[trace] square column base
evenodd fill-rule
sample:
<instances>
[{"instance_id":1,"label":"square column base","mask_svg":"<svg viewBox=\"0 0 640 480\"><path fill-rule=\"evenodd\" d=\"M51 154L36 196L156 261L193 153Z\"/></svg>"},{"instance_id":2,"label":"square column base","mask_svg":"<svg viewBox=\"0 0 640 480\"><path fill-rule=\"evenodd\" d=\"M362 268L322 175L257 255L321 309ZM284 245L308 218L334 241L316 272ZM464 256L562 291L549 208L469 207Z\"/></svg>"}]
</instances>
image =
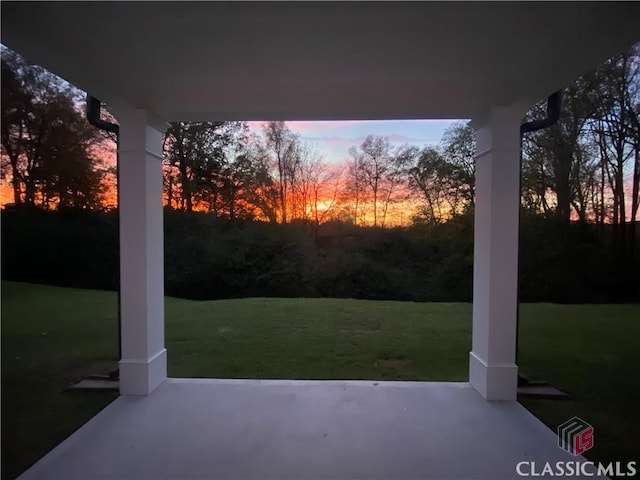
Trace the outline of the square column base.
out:
<instances>
[{"instance_id":1,"label":"square column base","mask_svg":"<svg viewBox=\"0 0 640 480\"><path fill-rule=\"evenodd\" d=\"M154 391L167 377L167 353L166 349L162 349L155 355L146 361L142 360L121 360L119 363L119 371L120 393L123 395L147 395Z\"/></svg>"},{"instance_id":2,"label":"square column base","mask_svg":"<svg viewBox=\"0 0 640 480\"><path fill-rule=\"evenodd\" d=\"M518 368L516 364L496 364L490 365L481 358L474 352L470 352L469 373L469 383L487 400L494 400L513 401L517 399L517 390Z\"/></svg>"}]
</instances>

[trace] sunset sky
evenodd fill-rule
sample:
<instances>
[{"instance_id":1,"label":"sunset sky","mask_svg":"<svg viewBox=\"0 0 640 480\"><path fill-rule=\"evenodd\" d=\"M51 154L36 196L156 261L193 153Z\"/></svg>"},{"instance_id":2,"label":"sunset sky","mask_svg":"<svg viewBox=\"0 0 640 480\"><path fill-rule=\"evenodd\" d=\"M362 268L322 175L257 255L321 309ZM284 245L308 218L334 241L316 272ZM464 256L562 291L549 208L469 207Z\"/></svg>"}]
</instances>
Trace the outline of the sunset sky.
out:
<instances>
[{"instance_id":1,"label":"sunset sky","mask_svg":"<svg viewBox=\"0 0 640 480\"><path fill-rule=\"evenodd\" d=\"M303 140L315 145L319 153L323 154L327 161L338 163L349 157L349 148L360 144L367 135L378 135L387 136L394 145L410 144L419 147L438 144L444 132L454 121L450 120L390 120L386 121L292 121L286 122L291 131L299 135ZM12 190L3 178L0 184L0 205L13 201ZM248 122L251 132L261 133L263 122Z\"/></svg>"},{"instance_id":2,"label":"sunset sky","mask_svg":"<svg viewBox=\"0 0 640 480\"><path fill-rule=\"evenodd\" d=\"M300 135L302 139L315 145L319 152L324 154L326 160L333 162L340 162L349 156L348 152L350 147L359 145L368 134L387 136L394 145L400 145L407 144L419 147L438 144L444 132L454 121L450 120L391 120L387 121L296 121L286 122L291 131ZM249 122L249 128L258 134L262 128L262 122Z\"/></svg>"}]
</instances>

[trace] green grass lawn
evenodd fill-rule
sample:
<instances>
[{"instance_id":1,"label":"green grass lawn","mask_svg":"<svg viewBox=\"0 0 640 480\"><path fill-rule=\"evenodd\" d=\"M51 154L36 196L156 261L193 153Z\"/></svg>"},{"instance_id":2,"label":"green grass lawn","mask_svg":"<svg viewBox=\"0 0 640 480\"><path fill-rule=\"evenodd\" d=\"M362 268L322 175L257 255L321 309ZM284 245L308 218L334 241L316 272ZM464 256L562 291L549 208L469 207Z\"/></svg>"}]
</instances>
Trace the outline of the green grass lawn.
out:
<instances>
[{"instance_id":1,"label":"green grass lawn","mask_svg":"<svg viewBox=\"0 0 640 480\"><path fill-rule=\"evenodd\" d=\"M565 390L573 399L566 401L524 399L520 402L554 430L562 422L577 415L595 427L595 447L585 455L592 461L640 461L640 442L636 439L640 421L640 305L579 305L529 304L521 307L520 349L519 368L530 380L543 379Z\"/></svg>"},{"instance_id":2,"label":"green grass lawn","mask_svg":"<svg viewBox=\"0 0 640 480\"><path fill-rule=\"evenodd\" d=\"M420 380L467 381L468 355L471 344L471 308L470 304L421 303L332 299L249 299L200 302L166 298L166 342L169 355L169 375L176 377ZM66 391L67 387L89 373L105 373L115 366L117 358L116 319L117 302L115 293L2 282L2 479L15 477L116 397L114 393ZM522 306L520 362L524 373L532 379L548 380L569 392L575 400L555 401L529 400L522 402L552 428L576 414L596 427L596 446L589 455L592 460L614 460L630 458L635 454L635 430L640 423L640 415L635 407L640 393L639 359L640 305L574 306L540 304Z\"/></svg>"}]
</instances>

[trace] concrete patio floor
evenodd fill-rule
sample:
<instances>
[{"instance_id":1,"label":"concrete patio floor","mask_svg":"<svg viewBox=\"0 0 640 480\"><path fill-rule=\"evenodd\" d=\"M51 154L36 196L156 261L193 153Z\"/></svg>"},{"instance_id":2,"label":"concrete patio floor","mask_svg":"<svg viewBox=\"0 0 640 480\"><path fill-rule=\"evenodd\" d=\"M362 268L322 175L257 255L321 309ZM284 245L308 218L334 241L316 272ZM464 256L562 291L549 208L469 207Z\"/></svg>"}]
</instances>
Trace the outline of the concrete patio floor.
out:
<instances>
[{"instance_id":1,"label":"concrete patio floor","mask_svg":"<svg viewBox=\"0 0 640 480\"><path fill-rule=\"evenodd\" d=\"M556 435L516 402L486 402L468 383L177 379L168 379L151 396L121 396L22 475L19 479L183 479L248 478L405 479L505 479L518 478L515 468L519 461L534 461L541 466L546 462L578 460L557 447Z\"/></svg>"}]
</instances>

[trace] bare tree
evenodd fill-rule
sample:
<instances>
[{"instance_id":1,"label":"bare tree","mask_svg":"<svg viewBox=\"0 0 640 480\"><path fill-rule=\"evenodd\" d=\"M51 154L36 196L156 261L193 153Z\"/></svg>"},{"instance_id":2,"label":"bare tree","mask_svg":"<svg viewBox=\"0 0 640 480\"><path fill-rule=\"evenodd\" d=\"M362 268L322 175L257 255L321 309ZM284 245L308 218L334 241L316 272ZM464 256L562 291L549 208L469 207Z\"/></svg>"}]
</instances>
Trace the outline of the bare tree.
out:
<instances>
[{"instance_id":1,"label":"bare tree","mask_svg":"<svg viewBox=\"0 0 640 480\"><path fill-rule=\"evenodd\" d=\"M281 220L282 224L287 222L287 212L289 208L289 195L295 184L299 160L298 139L288 128L285 122L281 121L270 121L263 127L267 141L267 146L274 153L277 169Z\"/></svg>"},{"instance_id":2,"label":"bare tree","mask_svg":"<svg viewBox=\"0 0 640 480\"><path fill-rule=\"evenodd\" d=\"M448 196L451 188L448 181L449 166L436 148L426 146L407 170L409 178L409 188L415 193L419 194L424 202L418 213L418 219L429 224L438 224L444 222L450 215L449 201Z\"/></svg>"},{"instance_id":3,"label":"bare tree","mask_svg":"<svg viewBox=\"0 0 640 480\"><path fill-rule=\"evenodd\" d=\"M618 233L623 247L628 238L630 250L635 244L635 225L638 211L640 188L640 163L639 156L640 130L638 126L638 117L640 109L640 43L629 51L612 58L596 71L597 81L598 109L595 120L592 124L592 131L596 135L601 157L602 177L606 179L613 198L612 213L612 222ZM631 206L627 210L626 172L631 171ZM627 221L631 223L628 236L626 225ZM628 168L630 162L632 167Z\"/></svg>"},{"instance_id":4,"label":"bare tree","mask_svg":"<svg viewBox=\"0 0 640 480\"><path fill-rule=\"evenodd\" d=\"M373 212L373 226L378 226L379 209L383 185L393 166L393 161L392 148L388 138L379 136L369 135L364 140L358 147L351 147L350 154L355 162L355 166L358 173L358 177L370 192Z\"/></svg>"},{"instance_id":5,"label":"bare tree","mask_svg":"<svg viewBox=\"0 0 640 480\"><path fill-rule=\"evenodd\" d=\"M357 156L357 152L353 146L350 150L350 157L345 160L346 169L345 167L346 177L341 200L346 212L350 213L354 224L363 223L366 213L366 187L361 170L360 171Z\"/></svg>"},{"instance_id":6,"label":"bare tree","mask_svg":"<svg viewBox=\"0 0 640 480\"><path fill-rule=\"evenodd\" d=\"M404 145L397 148L391 157L391 161L388 169L383 179L381 190L382 214L381 226L385 226L389 208L392 204L408 200L408 193L405 187L408 186L408 170L415 161L419 154L419 148L410 146Z\"/></svg>"},{"instance_id":7,"label":"bare tree","mask_svg":"<svg viewBox=\"0 0 640 480\"><path fill-rule=\"evenodd\" d=\"M301 218L313 224L314 234L317 234L318 227L327 217L336 204L340 190L342 169L326 162L323 156L308 144L301 144L298 181L296 187L298 199L298 204L301 208Z\"/></svg>"}]
</instances>

